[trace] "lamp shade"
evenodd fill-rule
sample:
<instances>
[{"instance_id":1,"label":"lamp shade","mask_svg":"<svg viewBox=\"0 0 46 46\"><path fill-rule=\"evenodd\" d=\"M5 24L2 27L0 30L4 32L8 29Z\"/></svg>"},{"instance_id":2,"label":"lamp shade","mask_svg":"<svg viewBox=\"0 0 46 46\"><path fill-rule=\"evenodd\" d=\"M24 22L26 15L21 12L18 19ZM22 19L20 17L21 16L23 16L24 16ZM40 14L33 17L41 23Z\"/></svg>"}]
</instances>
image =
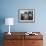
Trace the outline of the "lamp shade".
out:
<instances>
[{"instance_id":1,"label":"lamp shade","mask_svg":"<svg viewBox=\"0 0 46 46\"><path fill-rule=\"evenodd\" d=\"M14 25L14 18L5 18L5 25Z\"/></svg>"}]
</instances>

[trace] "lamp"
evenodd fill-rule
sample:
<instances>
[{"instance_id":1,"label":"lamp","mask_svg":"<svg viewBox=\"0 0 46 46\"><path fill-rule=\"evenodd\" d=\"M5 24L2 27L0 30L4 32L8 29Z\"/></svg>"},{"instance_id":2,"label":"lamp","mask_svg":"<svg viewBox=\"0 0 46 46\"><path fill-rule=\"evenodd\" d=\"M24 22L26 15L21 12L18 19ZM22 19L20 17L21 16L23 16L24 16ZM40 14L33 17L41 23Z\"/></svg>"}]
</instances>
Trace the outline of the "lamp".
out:
<instances>
[{"instance_id":1,"label":"lamp","mask_svg":"<svg viewBox=\"0 0 46 46\"><path fill-rule=\"evenodd\" d=\"M14 25L14 18L5 18L5 25L9 25L9 30L8 34L11 35L10 30L10 25Z\"/></svg>"}]
</instances>

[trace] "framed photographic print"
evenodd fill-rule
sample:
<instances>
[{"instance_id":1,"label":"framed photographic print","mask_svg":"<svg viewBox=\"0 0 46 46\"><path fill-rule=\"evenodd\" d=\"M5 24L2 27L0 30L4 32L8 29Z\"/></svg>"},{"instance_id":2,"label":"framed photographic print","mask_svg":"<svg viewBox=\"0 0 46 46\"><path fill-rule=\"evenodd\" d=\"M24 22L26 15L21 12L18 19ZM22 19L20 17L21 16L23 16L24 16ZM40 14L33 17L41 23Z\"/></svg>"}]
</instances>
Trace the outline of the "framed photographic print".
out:
<instances>
[{"instance_id":1,"label":"framed photographic print","mask_svg":"<svg viewBox=\"0 0 46 46\"><path fill-rule=\"evenodd\" d=\"M19 9L18 12L18 16L19 22L24 22L26 23L29 22L27 23L31 22L31 23L35 22L35 9Z\"/></svg>"}]
</instances>

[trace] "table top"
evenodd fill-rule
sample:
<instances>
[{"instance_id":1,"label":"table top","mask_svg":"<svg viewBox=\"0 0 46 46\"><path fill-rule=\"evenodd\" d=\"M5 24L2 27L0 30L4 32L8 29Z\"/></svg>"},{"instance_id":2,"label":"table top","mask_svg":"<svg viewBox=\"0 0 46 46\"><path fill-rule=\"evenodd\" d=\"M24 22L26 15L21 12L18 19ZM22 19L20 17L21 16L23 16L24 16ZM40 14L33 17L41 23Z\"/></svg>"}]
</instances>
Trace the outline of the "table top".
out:
<instances>
[{"instance_id":1,"label":"table top","mask_svg":"<svg viewBox=\"0 0 46 46\"><path fill-rule=\"evenodd\" d=\"M24 33L28 33L26 32L11 32L11 35L9 35L6 31L4 34L4 38L7 39L30 39L28 40L33 39L43 39L43 35L39 32L31 32L33 33L28 35ZM37 34L39 35L35 35L35 33Z\"/></svg>"}]
</instances>

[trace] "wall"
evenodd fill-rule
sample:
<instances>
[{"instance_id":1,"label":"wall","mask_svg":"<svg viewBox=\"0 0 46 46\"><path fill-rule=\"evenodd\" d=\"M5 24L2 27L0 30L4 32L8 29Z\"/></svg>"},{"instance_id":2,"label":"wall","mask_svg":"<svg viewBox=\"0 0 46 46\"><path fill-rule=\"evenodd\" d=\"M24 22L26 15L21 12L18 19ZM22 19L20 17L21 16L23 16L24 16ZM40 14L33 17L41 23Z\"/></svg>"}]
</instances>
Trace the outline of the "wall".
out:
<instances>
[{"instance_id":1,"label":"wall","mask_svg":"<svg viewBox=\"0 0 46 46\"><path fill-rule=\"evenodd\" d=\"M23 31L21 32L26 31L30 31L28 32L34 31L38 31L45 32L46 30L46 20L45 22L46 18L46 8L45 4L46 6L46 1L44 0L1 0L1 15L0 16L5 17L5 18L8 17L13 17L15 19L15 23L14 26L11 27L11 31ZM35 23L19 23L18 20L18 9L25 9L23 8L28 9L35 9ZM1 28L2 32L8 31L8 27L6 25L2 25Z\"/></svg>"}]
</instances>

